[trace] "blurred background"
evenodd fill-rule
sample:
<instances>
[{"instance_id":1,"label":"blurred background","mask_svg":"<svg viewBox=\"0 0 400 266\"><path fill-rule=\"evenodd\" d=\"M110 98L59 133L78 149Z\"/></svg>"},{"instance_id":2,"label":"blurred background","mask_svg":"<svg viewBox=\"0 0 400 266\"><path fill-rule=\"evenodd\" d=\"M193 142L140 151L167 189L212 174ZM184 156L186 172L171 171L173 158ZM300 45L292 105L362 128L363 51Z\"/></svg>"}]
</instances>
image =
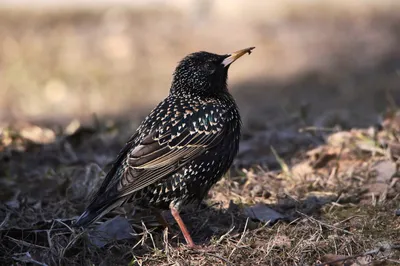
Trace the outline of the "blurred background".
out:
<instances>
[{"instance_id":1,"label":"blurred background","mask_svg":"<svg viewBox=\"0 0 400 266\"><path fill-rule=\"evenodd\" d=\"M223 54L256 45L254 53L241 59L230 70L230 89L238 101L246 128L261 129L279 125L283 121L297 117L305 120L307 125L330 127L339 124L344 127L365 126L377 123L380 114L400 103L400 2L387 0L374 1L314 0L249 1L243 0L218 1L204 0L139 1L117 0L53 1L49 0L0 0L0 123L5 124L20 121L67 124L72 120L89 121L95 113L97 117L125 120L139 120L163 98L168 94L172 73L178 61L190 53L202 50Z\"/></svg>"}]
</instances>

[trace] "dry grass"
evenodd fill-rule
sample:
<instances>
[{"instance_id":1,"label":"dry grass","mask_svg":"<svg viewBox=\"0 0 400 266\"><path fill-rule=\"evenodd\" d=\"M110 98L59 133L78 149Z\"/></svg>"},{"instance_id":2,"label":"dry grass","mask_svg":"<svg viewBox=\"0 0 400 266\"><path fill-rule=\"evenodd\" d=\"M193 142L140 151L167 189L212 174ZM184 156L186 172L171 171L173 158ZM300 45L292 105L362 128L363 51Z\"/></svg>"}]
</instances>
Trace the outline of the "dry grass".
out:
<instances>
[{"instance_id":1,"label":"dry grass","mask_svg":"<svg viewBox=\"0 0 400 266\"><path fill-rule=\"evenodd\" d=\"M307 265L340 259L344 256L354 261L368 258L372 261L386 263L399 261L400 224L394 213L398 205L400 194L400 180L397 171L397 133L391 125L395 122L386 122L386 128L378 132L367 130L340 131L331 135L325 135L327 143L304 152L300 152L288 162L280 159L282 170L269 171L260 167L248 167L239 171L233 171L230 177L224 177L210 193L207 205L185 211L184 218L196 242L202 245L201 250L189 250L181 245L183 241L175 224L172 232L163 231L152 216L141 212L130 218L130 207L119 213L127 215L137 234L132 240L108 243L104 248L95 248L89 242L86 233L67 229L72 217L79 215L89 194L99 183L104 175L100 166L110 163L125 137L116 138L115 131L127 132L131 129L115 125L110 127L101 122L98 127L88 128L79 127L74 131L55 131L53 142L48 139L50 129L41 131L24 126L15 129L3 128L1 151L2 187L0 216L1 224L1 259L7 263L35 260L43 265L70 264L87 265L91 264L146 265L272 265ZM246 208L261 202L283 215L284 219L272 224L251 219L246 216ZM29 252L32 260L17 254Z\"/></svg>"}]
</instances>

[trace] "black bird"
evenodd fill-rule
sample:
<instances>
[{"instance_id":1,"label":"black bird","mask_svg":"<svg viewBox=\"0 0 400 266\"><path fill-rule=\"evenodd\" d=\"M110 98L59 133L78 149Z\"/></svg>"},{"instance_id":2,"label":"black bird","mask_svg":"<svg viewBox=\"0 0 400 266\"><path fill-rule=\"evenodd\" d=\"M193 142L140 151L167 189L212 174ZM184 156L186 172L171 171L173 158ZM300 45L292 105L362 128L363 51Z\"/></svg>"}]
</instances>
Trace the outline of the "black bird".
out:
<instances>
[{"instance_id":1,"label":"black bird","mask_svg":"<svg viewBox=\"0 0 400 266\"><path fill-rule=\"evenodd\" d=\"M243 55L250 52L255 47L251 47L226 55L219 55L206 52L197 52L189 55L180 62L173 75L173 79L169 95L148 115L121 151L101 186L84 212L75 223L75 227L84 227L92 223L113 209L131 201L137 206L155 209L170 209L182 232L189 247L194 247L194 243L179 214L180 207L195 201L201 201L208 191L222 176L230 167L234 158L237 153L241 134L241 119L236 103L227 88L227 76L229 66L237 59Z\"/></svg>"}]
</instances>

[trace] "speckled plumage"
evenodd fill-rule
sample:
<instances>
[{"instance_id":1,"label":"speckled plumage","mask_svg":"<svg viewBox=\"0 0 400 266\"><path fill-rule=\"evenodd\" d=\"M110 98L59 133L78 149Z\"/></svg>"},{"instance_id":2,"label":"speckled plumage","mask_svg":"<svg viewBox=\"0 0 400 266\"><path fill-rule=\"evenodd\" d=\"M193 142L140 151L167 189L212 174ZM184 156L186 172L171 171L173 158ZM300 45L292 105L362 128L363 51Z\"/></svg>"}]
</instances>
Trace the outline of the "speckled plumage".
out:
<instances>
[{"instance_id":1,"label":"speckled plumage","mask_svg":"<svg viewBox=\"0 0 400 266\"><path fill-rule=\"evenodd\" d=\"M237 151L240 137L240 117L233 99L229 97L220 100L212 99L191 98L183 101L179 97L170 96L152 112L139 129L139 139L145 139L150 132L154 132L152 138L161 147L166 147L164 151L156 154L160 170L168 174L157 182L149 185L142 189L138 195L133 195L141 206L151 205L157 208L168 208L171 201L177 206L187 204L194 200L201 200L212 185L228 170ZM123 163L125 169L135 165L141 166L144 158L129 155ZM121 190L132 181L127 173L118 185ZM182 167L175 169L178 160Z\"/></svg>"},{"instance_id":2,"label":"speckled plumage","mask_svg":"<svg viewBox=\"0 0 400 266\"><path fill-rule=\"evenodd\" d=\"M233 98L228 91L226 83L229 65L241 55L218 55L205 52L198 52L188 56L181 61L175 71L169 96L162 101L145 119L120 153L112 168L107 175L103 183L84 213L77 221L76 226L86 226L114 208L130 201L139 206L161 209L176 208L194 201L203 199L208 191L222 176L229 168L238 150L241 126L239 111Z\"/></svg>"}]
</instances>

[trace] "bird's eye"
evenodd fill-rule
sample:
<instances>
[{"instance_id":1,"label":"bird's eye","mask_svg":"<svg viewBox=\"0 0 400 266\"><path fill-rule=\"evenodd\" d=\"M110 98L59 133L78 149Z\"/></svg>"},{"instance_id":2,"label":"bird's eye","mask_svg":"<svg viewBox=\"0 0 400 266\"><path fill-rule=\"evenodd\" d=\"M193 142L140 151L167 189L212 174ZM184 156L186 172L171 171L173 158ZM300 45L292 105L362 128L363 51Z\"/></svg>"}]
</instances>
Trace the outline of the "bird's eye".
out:
<instances>
[{"instance_id":1,"label":"bird's eye","mask_svg":"<svg viewBox=\"0 0 400 266\"><path fill-rule=\"evenodd\" d=\"M215 72L216 68L215 64L211 63L212 62L207 62L204 64L204 68L207 72L211 73Z\"/></svg>"}]
</instances>

